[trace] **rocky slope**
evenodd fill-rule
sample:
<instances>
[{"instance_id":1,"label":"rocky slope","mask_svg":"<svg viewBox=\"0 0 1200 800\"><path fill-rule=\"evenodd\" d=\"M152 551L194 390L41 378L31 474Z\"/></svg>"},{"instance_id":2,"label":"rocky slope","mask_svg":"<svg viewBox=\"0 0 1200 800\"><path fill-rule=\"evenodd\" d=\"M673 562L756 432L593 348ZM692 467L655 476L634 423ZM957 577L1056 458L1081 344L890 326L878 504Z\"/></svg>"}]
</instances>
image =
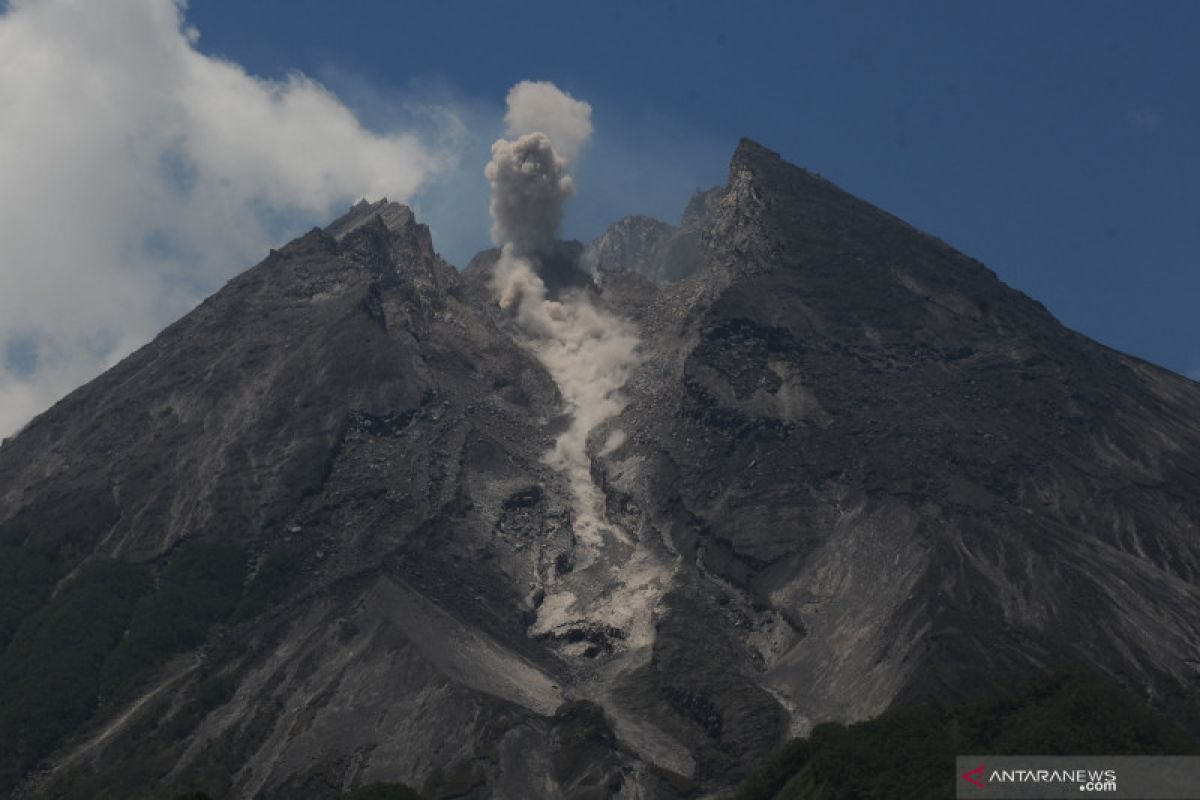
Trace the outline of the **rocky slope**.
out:
<instances>
[{"instance_id":1,"label":"rocky slope","mask_svg":"<svg viewBox=\"0 0 1200 800\"><path fill-rule=\"evenodd\" d=\"M619 412L588 431L587 451L603 526L584 532L574 480L545 458L572 422L555 381L487 288L494 252L460 275L436 256L428 232L399 204L359 204L344 218L273 253L122 363L61 402L0 448L0 545L14 575L0 587L0 737L13 755L0 769L18 796L134 796L152 786L203 789L218 797L328 797L370 781L401 780L434 797L684 797L720 792L781 742L821 721L866 719L909 697L959 698L1067 657L1088 660L1169 712L1200 679L1200 384L1087 341L974 261L747 140L734 153L728 186L697 196L679 229L640 217L624 220L585 250L563 244L551 288L632 325L640 344ZM87 660L46 700L43 660L77 642L76 608L105 609ZM36 736L28 724L59 720Z\"/></svg>"}]
</instances>

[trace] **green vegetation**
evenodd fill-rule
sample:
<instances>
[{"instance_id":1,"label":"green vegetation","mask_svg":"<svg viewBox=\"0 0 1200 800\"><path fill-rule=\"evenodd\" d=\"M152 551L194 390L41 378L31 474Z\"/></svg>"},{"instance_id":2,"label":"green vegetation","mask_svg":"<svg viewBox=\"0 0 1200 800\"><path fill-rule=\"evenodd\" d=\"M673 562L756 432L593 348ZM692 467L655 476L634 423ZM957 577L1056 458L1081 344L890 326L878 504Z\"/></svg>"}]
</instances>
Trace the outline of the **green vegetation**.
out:
<instances>
[{"instance_id":1,"label":"green vegetation","mask_svg":"<svg viewBox=\"0 0 1200 800\"><path fill-rule=\"evenodd\" d=\"M38 546L0 544L0 797L63 742L64 737L101 718L110 708L129 699L148 676L174 656L204 644L213 626L231 620L241 600L247 558L240 547L193 539L176 547L154 575L154 567L114 561L97 562L80 569L50 598L64 561ZM78 776L70 783L88 787L70 796L103 797L102 786L119 785L129 792L116 796L133 797L132 790L149 786L171 765L152 756L191 732L206 713L232 695L233 685L228 679L208 678L190 688L185 705L160 726L149 714L116 747L129 751L121 766L106 771L109 784Z\"/></svg>"},{"instance_id":2,"label":"green vegetation","mask_svg":"<svg viewBox=\"0 0 1200 800\"><path fill-rule=\"evenodd\" d=\"M190 650L203 643L212 625L228 620L239 602L247 557L242 549L228 544L195 541L184 543L170 556L157 581L157 588L139 601L130 624L128 633L107 659L101 677L100 691L105 699L119 698L129 690L138 677L158 667L173 655Z\"/></svg>"},{"instance_id":3,"label":"green vegetation","mask_svg":"<svg viewBox=\"0 0 1200 800\"><path fill-rule=\"evenodd\" d=\"M292 589L303 558L299 548L280 551L264 559L254 580L243 589L246 559L241 549L208 541L184 542L162 565L156 588L138 600L125 637L105 662L103 677L110 704L122 706L152 672L174 656L203 644L211 651L218 646L237 648L236 637L212 637L212 627L252 617L279 601ZM231 775L228 765L239 763L258 747L270 731L282 708L272 704L261 705L250 719L232 727L204 745L195 760L169 784L165 782L188 739L209 713L229 700L237 687L237 676L202 673L176 690L145 704L131 723L107 745L104 762L74 771L54 783L52 796L60 800L177 800L181 796L195 799L228 797Z\"/></svg>"},{"instance_id":4,"label":"green vegetation","mask_svg":"<svg viewBox=\"0 0 1200 800\"><path fill-rule=\"evenodd\" d=\"M45 602L59 577L61 569L60 563L52 551L42 548L30 548L0 545L0 654L4 650L21 623Z\"/></svg>"},{"instance_id":5,"label":"green vegetation","mask_svg":"<svg viewBox=\"0 0 1200 800\"><path fill-rule=\"evenodd\" d=\"M212 776L186 775L168 784L165 777L175 765L188 737L207 713L230 698L235 688L235 682L225 677L209 676L183 690L183 697L164 696L147 703L120 735L108 744L103 763L95 770L74 770L50 786L44 796L62 800L197 800L226 797L230 774L227 768ZM168 710L178 698L183 700L182 707L173 713Z\"/></svg>"},{"instance_id":6,"label":"green vegetation","mask_svg":"<svg viewBox=\"0 0 1200 800\"><path fill-rule=\"evenodd\" d=\"M4 794L31 768L59 744L63 737L88 721L96 708L100 675L105 660L125 630L137 600L147 590L146 568L119 562L98 562L84 568L64 586L55 598L24 620L0 656L0 794Z\"/></svg>"},{"instance_id":7,"label":"green vegetation","mask_svg":"<svg viewBox=\"0 0 1200 800\"><path fill-rule=\"evenodd\" d=\"M1010 694L982 702L953 707L921 706L893 709L876 719L848 726L829 724L817 726L809 738L791 741L736 794L736 800L890 800L908 798L953 798L957 754L1200 754L1200 744L1180 728L1149 709L1144 702L1090 671L1075 669L1058 672Z\"/></svg>"},{"instance_id":8,"label":"green vegetation","mask_svg":"<svg viewBox=\"0 0 1200 800\"><path fill-rule=\"evenodd\" d=\"M88 543L115 521L116 512L107 496L79 492L67 497L56 498L42 507L25 511L0 524L0 654L4 650L24 620L45 603L54 587L83 557Z\"/></svg>"}]
</instances>

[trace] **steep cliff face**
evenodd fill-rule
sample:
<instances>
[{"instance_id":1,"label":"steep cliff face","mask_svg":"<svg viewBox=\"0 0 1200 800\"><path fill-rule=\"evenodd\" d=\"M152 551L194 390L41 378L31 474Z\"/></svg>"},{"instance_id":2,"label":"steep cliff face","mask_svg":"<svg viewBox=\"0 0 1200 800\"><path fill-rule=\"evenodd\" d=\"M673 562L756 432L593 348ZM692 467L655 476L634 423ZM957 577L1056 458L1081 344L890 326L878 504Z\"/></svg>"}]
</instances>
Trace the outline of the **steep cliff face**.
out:
<instances>
[{"instance_id":1,"label":"steep cliff face","mask_svg":"<svg viewBox=\"0 0 1200 800\"><path fill-rule=\"evenodd\" d=\"M752 143L743 143L733 161L729 187L710 216L702 242L703 267L689 279L665 288L643 317L659 349L628 388L634 399L623 414L629 443L603 462L612 482L651 507L682 509L693 522L678 545L703 577L696 599L718 597L712 582L723 582L743 598L748 610L739 631L747 665L760 665L759 683L788 709L793 731L823 719L855 719L877 713L898 697L927 692L940 696L969 693L996 678L1074 656L1102 665L1152 696L1197 677L1200 436L1197 384L1097 345L1061 327L1041 306L1000 283L988 269Z\"/></svg>"},{"instance_id":2,"label":"steep cliff face","mask_svg":"<svg viewBox=\"0 0 1200 800\"><path fill-rule=\"evenodd\" d=\"M1086 658L1167 709L1200 675L1200 385L1081 338L970 258L746 141L733 156L728 186L697 196L679 228L631 217L584 250L563 244L551 268L555 293L576 293L637 336L636 361L612 413L585 430L589 470L574 475L547 456L574 426L562 403L571 396L487 286L497 254L482 254L462 276L436 256L428 233L402 205L366 204L270 255L141 350L40 417L0 449L0 544L14 578L0 587L0 735L13 753L0 774L24 796L94 796L167 785L234 797L327 797L370 781L401 780L434 797L681 797L725 787L786 737L821 721L865 719L910 696L960 697L1065 657ZM39 658L71 645L71 614L92 604L106 621L66 690L40 696ZM585 525L579 480L600 509ZM34 736L23 722L50 717L61 721Z\"/></svg>"}]
</instances>

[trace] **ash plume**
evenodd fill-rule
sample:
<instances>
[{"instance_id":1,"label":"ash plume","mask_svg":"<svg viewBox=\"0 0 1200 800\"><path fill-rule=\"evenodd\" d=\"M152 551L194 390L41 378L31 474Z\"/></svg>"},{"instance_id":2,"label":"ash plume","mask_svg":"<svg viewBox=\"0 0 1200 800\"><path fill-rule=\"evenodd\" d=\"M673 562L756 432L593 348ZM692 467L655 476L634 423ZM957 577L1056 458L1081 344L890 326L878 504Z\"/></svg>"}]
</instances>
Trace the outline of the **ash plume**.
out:
<instances>
[{"instance_id":1,"label":"ash plume","mask_svg":"<svg viewBox=\"0 0 1200 800\"><path fill-rule=\"evenodd\" d=\"M492 145L492 159L484 171L492 187L490 209L493 220L492 237L497 246L509 247L518 258L536 256L550 244L561 222L565 203L573 191L572 181L565 171L566 161L556 154L548 136L540 132L531 132L514 140L499 140Z\"/></svg>"},{"instance_id":2,"label":"ash plume","mask_svg":"<svg viewBox=\"0 0 1200 800\"><path fill-rule=\"evenodd\" d=\"M593 131L590 104L576 99L550 82L522 81L510 90L507 97L507 111L505 119L509 136L515 137L534 132L543 132L552 141L555 150L567 163L574 162Z\"/></svg>"},{"instance_id":3,"label":"ash plume","mask_svg":"<svg viewBox=\"0 0 1200 800\"><path fill-rule=\"evenodd\" d=\"M573 157L591 133L590 106L559 91L553 84L522 82L509 93L508 125L515 139L496 141L485 173L492 187L493 238L502 251L489 284L500 306L513 311L526 346L541 361L556 382L572 421L545 461L568 476L574 497L576 534L586 543L599 544L604 530L601 493L592 480L587 441L592 430L624 409L625 401L620 392L636 364L637 336L631 324L594 305L583 292L551 299L537 269L540 255L546 253L562 220L564 207L574 188L566 169L568 161L556 151L560 136ZM523 129L539 123L551 132Z\"/></svg>"}]
</instances>

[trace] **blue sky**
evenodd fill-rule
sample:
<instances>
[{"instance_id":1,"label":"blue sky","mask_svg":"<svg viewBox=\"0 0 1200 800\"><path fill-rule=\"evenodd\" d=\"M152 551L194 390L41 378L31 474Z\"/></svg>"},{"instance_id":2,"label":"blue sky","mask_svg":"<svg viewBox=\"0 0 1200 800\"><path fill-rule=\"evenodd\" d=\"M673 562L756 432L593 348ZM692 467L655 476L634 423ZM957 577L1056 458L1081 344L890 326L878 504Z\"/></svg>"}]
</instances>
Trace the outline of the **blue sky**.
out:
<instances>
[{"instance_id":1,"label":"blue sky","mask_svg":"<svg viewBox=\"0 0 1200 800\"><path fill-rule=\"evenodd\" d=\"M549 79L593 105L597 137L579 169L577 197L569 214L566 233L587 239L625 212L644 211L674 220L693 189L721 182L737 138L748 135L989 264L1005 281L1043 302L1064 322L1105 343L1183 372L1200 373L1200 219L1200 3L949 3L740 3L688 2L604 3L431 3L192 0L187 17L201 32L199 49L237 61L253 73L276 77L295 69L320 78L354 107L356 81L384 94L446 93L490 111L496 124L475 142L482 165L509 86L522 79ZM480 248L487 244L485 185L479 177L480 199L459 213L473 216ZM457 262L474 247L466 222L446 248Z\"/></svg>"},{"instance_id":2,"label":"blue sky","mask_svg":"<svg viewBox=\"0 0 1200 800\"><path fill-rule=\"evenodd\" d=\"M143 343L269 249L332 217L361 195L407 201L432 228L439 251L459 267L489 243L488 185L482 173L493 141L504 134L505 95L520 80L546 80L591 103L594 133L578 163L563 235L588 241L621 216L641 211L674 222L694 190L722 183L737 139L747 135L990 265L1004 281L1039 300L1068 325L1109 345L1200 379L1200 153L1200 2L904 3L524 2L520 3L263 0L0 0L0 428L0 438Z\"/></svg>"}]
</instances>

